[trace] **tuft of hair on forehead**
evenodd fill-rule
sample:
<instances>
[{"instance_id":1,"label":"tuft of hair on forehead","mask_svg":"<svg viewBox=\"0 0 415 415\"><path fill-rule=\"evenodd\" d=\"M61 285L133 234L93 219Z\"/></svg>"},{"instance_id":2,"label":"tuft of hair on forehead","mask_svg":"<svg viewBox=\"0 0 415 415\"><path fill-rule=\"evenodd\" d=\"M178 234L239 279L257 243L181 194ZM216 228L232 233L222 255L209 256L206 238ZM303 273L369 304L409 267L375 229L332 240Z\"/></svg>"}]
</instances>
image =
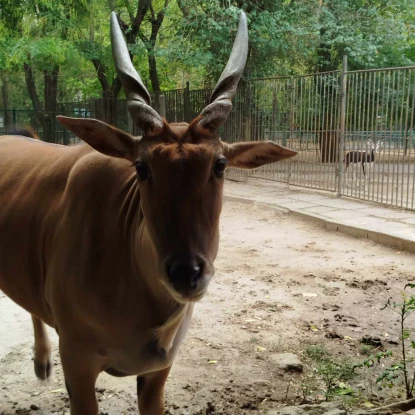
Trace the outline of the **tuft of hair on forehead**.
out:
<instances>
[{"instance_id":1,"label":"tuft of hair on forehead","mask_svg":"<svg viewBox=\"0 0 415 415\"><path fill-rule=\"evenodd\" d=\"M217 153L216 146L208 141L198 144L184 140L179 140L175 142L163 143L159 143L150 149L153 157L160 157L169 162L178 162L189 161L200 162L204 160L212 158L213 155Z\"/></svg>"},{"instance_id":2,"label":"tuft of hair on forehead","mask_svg":"<svg viewBox=\"0 0 415 415\"><path fill-rule=\"evenodd\" d=\"M148 138L154 141L162 142L166 144L173 143L177 143L181 144L188 143L199 144L203 142L214 141L219 142L219 138L215 131L200 125L200 120L204 117L198 116L189 124L185 122L175 123L169 124L163 117L163 127L158 131L156 135L149 135Z\"/></svg>"}]
</instances>

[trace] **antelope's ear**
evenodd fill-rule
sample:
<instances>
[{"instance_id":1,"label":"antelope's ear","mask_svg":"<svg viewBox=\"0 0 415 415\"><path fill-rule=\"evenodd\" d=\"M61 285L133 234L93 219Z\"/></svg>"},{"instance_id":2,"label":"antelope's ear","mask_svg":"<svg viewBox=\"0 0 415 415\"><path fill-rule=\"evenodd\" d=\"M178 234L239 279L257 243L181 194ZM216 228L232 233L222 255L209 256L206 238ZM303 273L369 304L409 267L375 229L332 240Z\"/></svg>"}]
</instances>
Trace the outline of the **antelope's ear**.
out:
<instances>
[{"instance_id":1,"label":"antelope's ear","mask_svg":"<svg viewBox=\"0 0 415 415\"><path fill-rule=\"evenodd\" d=\"M134 162L135 158L135 145L137 144L138 140L126 133L99 120L86 118L73 118L61 116L56 116L57 120L66 128L73 132L77 136L96 150L105 155L118 158L123 158Z\"/></svg>"},{"instance_id":2,"label":"antelope's ear","mask_svg":"<svg viewBox=\"0 0 415 415\"><path fill-rule=\"evenodd\" d=\"M227 158L229 167L233 167L249 169L257 168L263 165L293 157L298 153L295 151L279 145L271 141L266 141L264 142L246 142L230 144L222 143L223 147L223 155Z\"/></svg>"}]
</instances>

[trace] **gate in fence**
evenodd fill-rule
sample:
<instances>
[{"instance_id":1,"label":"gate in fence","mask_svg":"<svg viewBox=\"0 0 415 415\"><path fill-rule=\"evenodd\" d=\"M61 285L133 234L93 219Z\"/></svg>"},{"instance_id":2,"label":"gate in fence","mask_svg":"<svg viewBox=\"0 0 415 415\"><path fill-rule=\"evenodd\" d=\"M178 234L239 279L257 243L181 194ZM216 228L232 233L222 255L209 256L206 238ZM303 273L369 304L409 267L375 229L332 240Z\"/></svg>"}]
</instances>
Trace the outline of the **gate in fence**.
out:
<instances>
[{"instance_id":1,"label":"gate in fence","mask_svg":"<svg viewBox=\"0 0 415 415\"><path fill-rule=\"evenodd\" d=\"M246 80L239 88L233 102L234 108L221 130L221 136L227 141L272 140L298 151L298 156L293 159L270 165L248 172L232 169L227 170L227 178L238 180L252 177L278 181L293 185L329 191L337 194L399 207L415 210L415 67L348 71L345 58L342 70L294 77L276 77ZM0 111L0 134L10 133L15 125L31 125L44 140L64 144L72 144L78 141L54 119L57 114L78 117L92 117L109 122L121 129L137 134L128 114L125 99L110 100L96 99L83 102L59 104L58 113L41 113L42 119L33 111ZM188 83L186 88L152 94L153 106L165 115L169 122L190 121L207 105L211 90L190 90ZM50 124L47 131L42 130L46 118Z\"/></svg>"}]
</instances>

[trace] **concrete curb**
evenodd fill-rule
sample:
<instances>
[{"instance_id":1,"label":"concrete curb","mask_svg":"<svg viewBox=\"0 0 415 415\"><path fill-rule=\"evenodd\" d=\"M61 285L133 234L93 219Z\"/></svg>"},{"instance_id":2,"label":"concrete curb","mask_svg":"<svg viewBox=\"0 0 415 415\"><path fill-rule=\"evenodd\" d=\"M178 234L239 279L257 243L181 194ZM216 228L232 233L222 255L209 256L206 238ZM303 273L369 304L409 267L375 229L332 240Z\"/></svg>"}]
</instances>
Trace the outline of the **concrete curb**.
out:
<instances>
[{"instance_id":1,"label":"concrete curb","mask_svg":"<svg viewBox=\"0 0 415 415\"><path fill-rule=\"evenodd\" d=\"M293 216L316 223L320 226L328 231L344 233L344 234L358 238L364 238L386 246L415 253L415 241L410 240L397 236L350 225L344 224L339 221L331 220L322 217L317 214L306 213L306 212L281 206L276 203L271 203L261 202L254 199L228 195L224 194L224 201L230 201L242 203L253 204L269 209L290 212Z\"/></svg>"}]
</instances>

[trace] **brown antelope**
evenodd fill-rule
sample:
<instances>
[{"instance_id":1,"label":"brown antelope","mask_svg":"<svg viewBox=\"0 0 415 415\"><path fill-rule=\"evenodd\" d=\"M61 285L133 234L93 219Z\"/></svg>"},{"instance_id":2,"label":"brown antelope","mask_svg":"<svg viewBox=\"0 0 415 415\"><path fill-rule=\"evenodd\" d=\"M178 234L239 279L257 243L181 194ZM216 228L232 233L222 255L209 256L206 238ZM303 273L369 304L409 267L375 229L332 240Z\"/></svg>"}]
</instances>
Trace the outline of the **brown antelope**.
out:
<instances>
[{"instance_id":1,"label":"brown antelope","mask_svg":"<svg viewBox=\"0 0 415 415\"><path fill-rule=\"evenodd\" d=\"M16 136L0 137L0 289L32 315L35 335L35 374L43 380L51 374L51 348L44 323L56 329L59 336L59 348L72 415L98 415L94 384L101 371L117 376L137 375L138 409L142 415L162 415L164 406L164 384L179 347L187 331L195 302L203 296L214 273L213 263L217 254L225 166L252 168L295 156L296 152L270 142L251 142L227 144L219 139L217 130L225 121L246 61L248 46L247 19L242 12L235 42L228 62L211 96L210 104L190 123L167 123L150 105L150 95L133 67L115 13L111 17L111 36L115 65L128 100L128 108L133 120L143 131L143 137L134 137L98 120L57 117L60 122L86 143L67 147Z\"/></svg>"}]
</instances>

